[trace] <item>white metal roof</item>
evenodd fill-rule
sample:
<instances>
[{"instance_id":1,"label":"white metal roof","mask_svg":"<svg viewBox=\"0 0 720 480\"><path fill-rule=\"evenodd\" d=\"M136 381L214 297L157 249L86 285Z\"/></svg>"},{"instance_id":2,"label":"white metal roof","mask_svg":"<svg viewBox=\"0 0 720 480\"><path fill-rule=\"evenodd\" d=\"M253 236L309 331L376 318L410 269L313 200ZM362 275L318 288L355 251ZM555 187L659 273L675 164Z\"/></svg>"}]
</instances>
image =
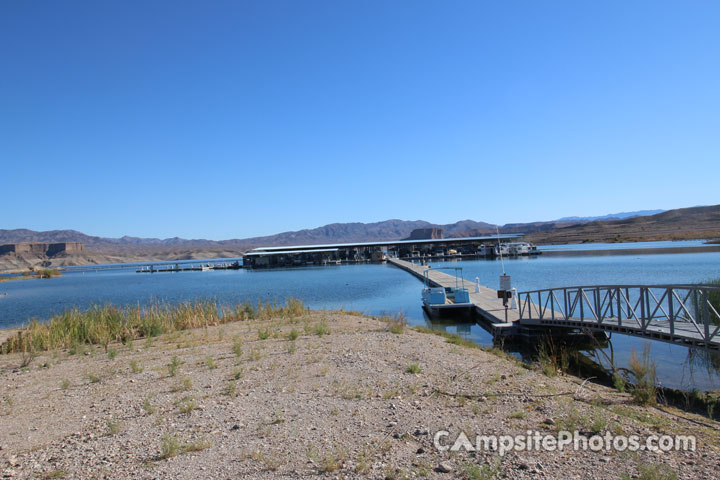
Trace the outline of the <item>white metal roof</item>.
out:
<instances>
[{"instance_id":1,"label":"white metal roof","mask_svg":"<svg viewBox=\"0 0 720 480\"><path fill-rule=\"evenodd\" d=\"M273 254L273 255L286 254L312 253L325 253L336 252L340 249L336 248L329 248L327 249L319 249L297 250L292 250L286 251L282 250L264 251L252 251L244 255L246 256L253 256Z\"/></svg>"},{"instance_id":2,"label":"white metal roof","mask_svg":"<svg viewBox=\"0 0 720 480\"><path fill-rule=\"evenodd\" d=\"M481 240L497 240L498 235L482 237L464 237L436 239L406 240L393 240L369 242L333 244L313 245L283 246L275 247L259 247L252 250L251 253L256 252L296 251L298 250L309 251L317 251L320 249L358 247L381 246L412 244L437 243L462 243ZM498 238L503 239L516 238L524 234L500 234Z\"/></svg>"}]
</instances>

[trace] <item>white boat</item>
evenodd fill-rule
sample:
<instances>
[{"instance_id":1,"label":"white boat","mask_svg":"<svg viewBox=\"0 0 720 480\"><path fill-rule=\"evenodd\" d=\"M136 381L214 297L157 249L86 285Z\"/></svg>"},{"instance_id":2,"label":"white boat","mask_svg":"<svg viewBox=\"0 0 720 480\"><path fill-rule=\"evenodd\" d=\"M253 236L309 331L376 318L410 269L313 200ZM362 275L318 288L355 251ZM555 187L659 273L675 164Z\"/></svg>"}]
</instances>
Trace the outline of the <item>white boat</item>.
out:
<instances>
[{"instance_id":1,"label":"white boat","mask_svg":"<svg viewBox=\"0 0 720 480\"><path fill-rule=\"evenodd\" d=\"M201 271L209 271L211 270L211 266L208 264L204 265L201 265Z\"/></svg>"},{"instance_id":2,"label":"white boat","mask_svg":"<svg viewBox=\"0 0 720 480\"><path fill-rule=\"evenodd\" d=\"M429 276L430 268L424 271L424 286L422 293L423 308L431 314L438 315L442 313L453 312L467 312L472 311L474 305L470 300L468 289L464 285L464 280L462 277L462 268L458 267L442 267L433 270L455 270L455 286L443 287L432 287Z\"/></svg>"},{"instance_id":3,"label":"white boat","mask_svg":"<svg viewBox=\"0 0 720 480\"><path fill-rule=\"evenodd\" d=\"M506 244L508 249L508 255L513 256L524 256L528 255L537 254L537 248L535 245L528 242L511 242Z\"/></svg>"},{"instance_id":4,"label":"white boat","mask_svg":"<svg viewBox=\"0 0 720 480\"><path fill-rule=\"evenodd\" d=\"M518 256L536 255L540 253L534 244L527 242L507 242L496 245L481 245L478 249L478 255L486 257L496 257L500 255L509 257Z\"/></svg>"}]
</instances>

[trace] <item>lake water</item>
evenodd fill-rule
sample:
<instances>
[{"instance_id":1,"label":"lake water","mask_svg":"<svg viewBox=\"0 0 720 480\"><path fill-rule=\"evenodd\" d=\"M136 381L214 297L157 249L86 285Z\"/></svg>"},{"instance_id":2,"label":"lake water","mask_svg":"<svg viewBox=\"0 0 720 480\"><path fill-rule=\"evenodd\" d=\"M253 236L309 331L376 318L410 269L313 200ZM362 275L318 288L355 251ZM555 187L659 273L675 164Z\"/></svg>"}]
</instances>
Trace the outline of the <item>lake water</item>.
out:
<instances>
[{"instance_id":1,"label":"lake water","mask_svg":"<svg viewBox=\"0 0 720 480\"><path fill-rule=\"evenodd\" d=\"M264 270L221 270L217 271L139 274L133 268L91 271L66 271L62 277L46 280L22 280L0 283L0 308L0 329L21 326L32 318L43 319L72 307L87 308L94 303L123 305L164 301L172 303L212 297L222 304L276 300L280 302L289 297L301 298L310 308L348 309L375 315L403 312L411 324L429 326L460 334L481 344L491 344L491 336L477 324L430 323L422 310L420 298L421 282L409 274L389 265L353 265ZM618 256L537 257L504 260L505 269L518 291L564 286L635 283L642 284L681 283L697 283L720 276L720 252L669 255L657 254ZM703 390L720 388L720 373L689 354L689 348L651 341L660 380L666 386ZM498 260L467 260L459 262L432 262L433 267L462 266L465 280L471 283L476 276L483 285L497 288L503 264ZM625 366L632 350L641 351L646 340L614 334L611 341L617 365Z\"/></svg>"}]
</instances>

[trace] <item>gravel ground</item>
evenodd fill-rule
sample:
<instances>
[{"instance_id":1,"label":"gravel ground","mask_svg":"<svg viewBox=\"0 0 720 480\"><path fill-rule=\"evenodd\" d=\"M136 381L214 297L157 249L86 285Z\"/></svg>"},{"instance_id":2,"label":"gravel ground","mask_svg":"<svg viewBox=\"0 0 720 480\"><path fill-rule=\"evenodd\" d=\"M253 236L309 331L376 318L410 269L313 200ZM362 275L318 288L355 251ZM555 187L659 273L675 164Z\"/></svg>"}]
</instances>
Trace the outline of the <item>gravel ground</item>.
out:
<instances>
[{"instance_id":1,"label":"gravel ground","mask_svg":"<svg viewBox=\"0 0 720 480\"><path fill-rule=\"evenodd\" d=\"M717 478L720 462L720 423L666 407L651 408L633 405L629 396L575 377L549 377L500 354L448 343L443 337L406 329L394 334L378 319L335 312L314 312L302 318L239 323L176 333L127 345L111 345L107 354L102 347L88 347L82 352L55 351L30 359L17 354L0 356L0 477L11 478L414 478L557 478L570 479L643 478ZM578 429L587 437L593 432L646 436L654 434L696 435L698 448L693 452L531 451L505 453L503 457L492 451L438 451L432 441L438 431L448 431L450 444L462 430L473 444L477 434L525 435L528 430L552 434L562 429ZM319 336L325 324L331 332ZM287 339L294 328L297 340Z\"/></svg>"}]
</instances>

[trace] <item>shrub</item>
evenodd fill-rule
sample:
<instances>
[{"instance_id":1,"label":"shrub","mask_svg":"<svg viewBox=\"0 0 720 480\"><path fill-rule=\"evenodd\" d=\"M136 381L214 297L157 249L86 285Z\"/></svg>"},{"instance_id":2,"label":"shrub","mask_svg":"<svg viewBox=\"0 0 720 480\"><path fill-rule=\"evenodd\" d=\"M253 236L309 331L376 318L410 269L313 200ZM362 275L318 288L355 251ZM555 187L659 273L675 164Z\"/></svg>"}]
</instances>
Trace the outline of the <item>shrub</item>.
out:
<instances>
[{"instance_id":1,"label":"shrub","mask_svg":"<svg viewBox=\"0 0 720 480\"><path fill-rule=\"evenodd\" d=\"M120 432L120 426L121 428L120 422L116 419L109 419L105 422L108 428L108 435L114 435Z\"/></svg>"},{"instance_id":2,"label":"shrub","mask_svg":"<svg viewBox=\"0 0 720 480\"><path fill-rule=\"evenodd\" d=\"M145 398L144 402L143 403L143 408L146 413L150 414L154 414L156 410L152 405L149 398Z\"/></svg>"},{"instance_id":3,"label":"shrub","mask_svg":"<svg viewBox=\"0 0 720 480\"><path fill-rule=\"evenodd\" d=\"M271 332L269 327L263 327L265 328L258 329L258 339L260 340L264 340L268 339L271 335Z\"/></svg>"},{"instance_id":4,"label":"shrub","mask_svg":"<svg viewBox=\"0 0 720 480\"><path fill-rule=\"evenodd\" d=\"M302 315L306 312L306 308L301 300L294 298L289 298L286 302L283 313L288 317L291 318L297 317Z\"/></svg>"},{"instance_id":5,"label":"shrub","mask_svg":"<svg viewBox=\"0 0 720 480\"><path fill-rule=\"evenodd\" d=\"M382 320L386 321L388 325L388 331L394 334L400 334L404 333L405 328L407 324L407 321L405 317L401 312L393 317L383 317Z\"/></svg>"},{"instance_id":6,"label":"shrub","mask_svg":"<svg viewBox=\"0 0 720 480\"><path fill-rule=\"evenodd\" d=\"M163 437L163 441L161 449L161 458L165 459L176 456L181 453L181 444L177 437L171 434L167 434Z\"/></svg>"},{"instance_id":7,"label":"shrub","mask_svg":"<svg viewBox=\"0 0 720 480\"><path fill-rule=\"evenodd\" d=\"M229 396L235 396L237 391L237 383L235 379L234 379L229 382L225 393Z\"/></svg>"},{"instance_id":8,"label":"shrub","mask_svg":"<svg viewBox=\"0 0 720 480\"><path fill-rule=\"evenodd\" d=\"M168 365L168 370L169 376L173 377L177 375L177 371L179 367L183 363L177 356L173 356L170 363Z\"/></svg>"},{"instance_id":9,"label":"shrub","mask_svg":"<svg viewBox=\"0 0 720 480\"><path fill-rule=\"evenodd\" d=\"M415 374L418 374L422 372L422 370L419 365L420 364L415 363L413 363L408 366L405 373Z\"/></svg>"},{"instance_id":10,"label":"shrub","mask_svg":"<svg viewBox=\"0 0 720 480\"><path fill-rule=\"evenodd\" d=\"M242 345L242 341L238 340L233 343L233 347L232 348L233 352L237 357L241 357L243 352Z\"/></svg>"},{"instance_id":11,"label":"shrub","mask_svg":"<svg viewBox=\"0 0 720 480\"><path fill-rule=\"evenodd\" d=\"M184 397L179 403L180 413L186 414L191 412L197 408L197 402L193 398L189 397Z\"/></svg>"},{"instance_id":12,"label":"shrub","mask_svg":"<svg viewBox=\"0 0 720 480\"><path fill-rule=\"evenodd\" d=\"M463 479L468 480L490 480L498 477L500 466L500 460L496 456L495 460L486 465L481 465L474 463L466 463L460 470Z\"/></svg>"},{"instance_id":13,"label":"shrub","mask_svg":"<svg viewBox=\"0 0 720 480\"><path fill-rule=\"evenodd\" d=\"M544 375L549 377L553 377L568 370L570 361L570 356L568 350L562 346L554 343L551 338L547 338L539 344L538 355L538 362Z\"/></svg>"},{"instance_id":14,"label":"shrub","mask_svg":"<svg viewBox=\"0 0 720 480\"><path fill-rule=\"evenodd\" d=\"M55 269L47 268L42 268L44 269L35 270L35 275L39 278L53 278L61 275L59 270Z\"/></svg>"},{"instance_id":15,"label":"shrub","mask_svg":"<svg viewBox=\"0 0 720 480\"><path fill-rule=\"evenodd\" d=\"M182 384L182 388L181 386L182 391L190 391L192 388L192 382L191 378L187 377L185 379L184 377Z\"/></svg>"},{"instance_id":16,"label":"shrub","mask_svg":"<svg viewBox=\"0 0 720 480\"><path fill-rule=\"evenodd\" d=\"M330 330L326 320L324 318L314 326L314 334L318 336L321 336L330 334Z\"/></svg>"},{"instance_id":17,"label":"shrub","mask_svg":"<svg viewBox=\"0 0 720 480\"><path fill-rule=\"evenodd\" d=\"M206 364L210 370L217 368L217 367L212 356L208 355L207 357L206 355Z\"/></svg>"},{"instance_id":18,"label":"shrub","mask_svg":"<svg viewBox=\"0 0 720 480\"><path fill-rule=\"evenodd\" d=\"M643 348L642 356L638 357L637 353L633 348L629 362L629 369L634 378L634 383L631 385L630 392L635 402L641 405L652 405L656 403L657 392L656 383L656 370L655 363L651 361L649 344L645 344Z\"/></svg>"},{"instance_id":19,"label":"shrub","mask_svg":"<svg viewBox=\"0 0 720 480\"><path fill-rule=\"evenodd\" d=\"M616 372L614 373L613 374L613 382L615 389L621 393L625 392L626 384L625 379L617 372Z\"/></svg>"}]
</instances>

